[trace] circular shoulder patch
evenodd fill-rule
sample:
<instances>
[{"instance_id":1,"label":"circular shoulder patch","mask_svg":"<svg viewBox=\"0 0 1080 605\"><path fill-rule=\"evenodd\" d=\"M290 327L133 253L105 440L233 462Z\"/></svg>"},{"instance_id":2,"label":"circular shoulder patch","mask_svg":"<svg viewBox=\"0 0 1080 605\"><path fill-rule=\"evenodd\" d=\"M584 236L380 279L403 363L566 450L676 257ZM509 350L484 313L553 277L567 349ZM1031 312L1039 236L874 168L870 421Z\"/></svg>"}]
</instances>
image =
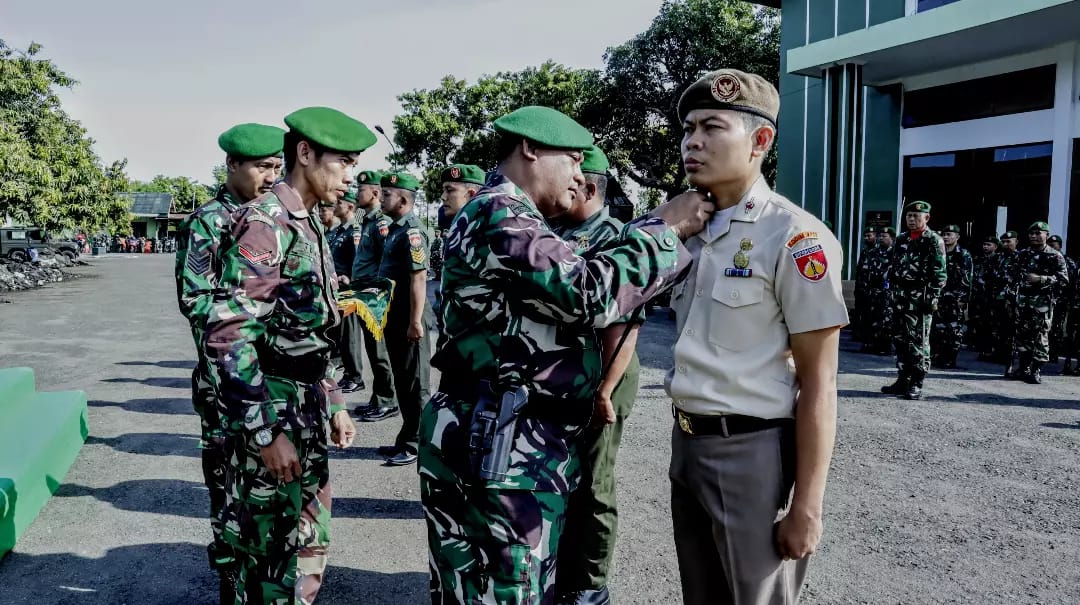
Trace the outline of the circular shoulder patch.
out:
<instances>
[{"instance_id":1,"label":"circular shoulder patch","mask_svg":"<svg viewBox=\"0 0 1080 605\"><path fill-rule=\"evenodd\" d=\"M741 87L738 79L729 74L721 74L714 79L711 89L714 98L721 102L730 103L738 97Z\"/></svg>"}]
</instances>

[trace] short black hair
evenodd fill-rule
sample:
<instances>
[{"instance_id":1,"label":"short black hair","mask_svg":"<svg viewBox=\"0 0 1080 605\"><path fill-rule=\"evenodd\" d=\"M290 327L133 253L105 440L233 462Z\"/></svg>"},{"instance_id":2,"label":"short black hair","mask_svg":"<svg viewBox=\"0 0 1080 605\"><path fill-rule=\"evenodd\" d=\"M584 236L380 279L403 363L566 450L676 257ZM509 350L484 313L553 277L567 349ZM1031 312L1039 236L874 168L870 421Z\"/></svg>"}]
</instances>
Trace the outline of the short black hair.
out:
<instances>
[{"instance_id":1,"label":"short black hair","mask_svg":"<svg viewBox=\"0 0 1080 605\"><path fill-rule=\"evenodd\" d=\"M524 139L516 135L500 134L497 142L496 149L498 161L502 162L512 155Z\"/></svg>"},{"instance_id":2,"label":"short black hair","mask_svg":"<svg viewBox=\"0 0 1080 605\"><path fill-rule=\"evenodd\" d=\"M285 171L290 172L292 171L296 161L296 152L298 144L302 141L306 141L313 150L317 159L325 153L334 151L306 138L294 131L288 131L284 136L284 165Z\"/></svg>"}]
</instances>

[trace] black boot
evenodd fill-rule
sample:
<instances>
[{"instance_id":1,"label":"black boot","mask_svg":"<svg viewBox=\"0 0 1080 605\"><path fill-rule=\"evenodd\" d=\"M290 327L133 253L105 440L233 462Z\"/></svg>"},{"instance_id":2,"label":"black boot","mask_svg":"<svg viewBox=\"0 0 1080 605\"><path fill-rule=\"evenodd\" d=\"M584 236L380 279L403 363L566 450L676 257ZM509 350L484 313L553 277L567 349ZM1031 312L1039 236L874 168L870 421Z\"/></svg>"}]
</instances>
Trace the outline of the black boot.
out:
<instances>
[{"instance_id":1,"label":"black boot","mask_svg":"<svg viewBox=\"0 0 1080 605\"><path fill-rule=\"evenodd\" d=\"M903 397L908 400L917 400L921 399L923 384L923 377L919 376L911 379L906 390L903 394Z\"/></svg>"},{"instance_id":2,"label":"black boot","mask_svg":"<svg viewBox=\"0 0 1080 605\"><path fill-rule=\"evenodd\" d=\"M219 601L222 605L226 605L234 603L236 599L236 585L238 578L238 570L235 564L219 567Z\"/></svg>"},{"instance_id":3,"label":"black boot","mask_svg":"<svg viewBox=\"0 0 1080 605\"><path fill-rule=\"evenodd\" d=\"M1010 356L1007 361L1003 376L1006 379L1016 379L1016 375L1018 374L1018 370L1015 366L1015 356Z\"/></svg>"},{"instance_id":4,"label":"black boot","mask_svg":"<svg viewBox=\"0 0 1080 605\"><path fill-rule=\"evenodd\" d=\"M1040 362L1031 362L1027 373L1025 374L1024 379L1026 383L1037 385L1042 383L1041 378L1041 369L1043 364Z\"/></svg>"},{"instance_id":5,"label":"black boot","mask_svg":"<svg viewBox=\"0 0 1080 605\"><path fill-rule=\"evenodd\" d=\"M885 394L896 395L901 395L908 391L909 382L910 382L905 374L900 374L894 383L881 387L881 392Z\"/></svg>"},{"instance_id":6,"label":"black boot","mask_svg":"<svg viewBox=\"0 0 1080 605\"><path fill-rule=\"evenodd\" d=\"M1074 375L1073 364L1073 360L1070 358L1066 358L1062 371L1062 376L1069 376Z\"/></svg>"}]
</instances>

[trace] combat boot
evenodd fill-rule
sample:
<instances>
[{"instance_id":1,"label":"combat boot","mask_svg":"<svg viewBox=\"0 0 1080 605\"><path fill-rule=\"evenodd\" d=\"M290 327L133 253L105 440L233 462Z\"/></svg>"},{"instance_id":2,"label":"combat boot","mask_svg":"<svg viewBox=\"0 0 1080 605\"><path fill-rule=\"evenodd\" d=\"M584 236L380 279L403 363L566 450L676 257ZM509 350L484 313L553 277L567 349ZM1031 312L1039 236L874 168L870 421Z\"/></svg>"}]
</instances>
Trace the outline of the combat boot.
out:
<instances>
[{"instance_id":1,"label":"combat boot","mask_svg":"<svg viewBox=\"0 0 1080 605\"><path fill-rule=\"evenodd\" d=\"M894 383L881 387L881 392L885 394L896 395L901 395L907 392L908 388L910 382L905 374L900 374Z\"/></svg>"},{"instance_id":2,"label":"combat boot","mask_svg":"<svg viewBox=\"0 0 1080 605\"><path fill-rule=\"evenodd\" d=\"M1073 375L1073 360L1070 358L1066 358L1062 370L1062 376L1068 376Z\"/></svg>"},{"instance_id":3,"label":"combat boot","mask_svg":"<svg viewBox=\"0 0 1080 605\"><path fill-rule=\"evenodd\" d=\"M1042 383L1041 378L1041 369L1043 364L1039 362L1032 362L1027 373L1025 374L1024 379L1026 383L1037 385Z\"/></svg>"},{"instance_id":4,"label":"combat boot","mask_svg":"<svg viewBox=\"0 0 1080 605\"><path fill-rule=\"evenodd\" d=\"M923 386L923 378L916 378L909 381L907 390L903 393L903 397L907 400L920 400Z\"/></svg>"},{"instance_id":5,"label":"combat boot","mask_svg":"<svg viewBox=\"0 0 1080 605\"><path fill-rule=\"evenodd\" d=\"M1003 376L1006 379L1016 379L1016 376L1019 370L1014 365L1015 360L1015 356L1010 356L1007 361Z\"/></svg>"},{"instance_id":6,"label":"combat boot","mask_svg":"<svg viewBox=\"0 0 1080 605\"><path fill-rule=\"evenodd\" d=\"M236 564L219 567L219 599L221 604L234 603L237 597L236 589L239 576L239 570Z\"/></svg>"}]
</instances>

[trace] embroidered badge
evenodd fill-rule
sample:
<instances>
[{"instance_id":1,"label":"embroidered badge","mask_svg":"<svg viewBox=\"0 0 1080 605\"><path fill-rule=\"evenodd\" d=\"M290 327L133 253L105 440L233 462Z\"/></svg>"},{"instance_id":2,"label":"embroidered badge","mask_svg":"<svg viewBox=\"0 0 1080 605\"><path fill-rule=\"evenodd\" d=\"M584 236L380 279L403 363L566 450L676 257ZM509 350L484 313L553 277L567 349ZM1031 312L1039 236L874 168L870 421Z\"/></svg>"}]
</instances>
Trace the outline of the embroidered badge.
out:
<instances>
[{"instance_id":1,"label":"embroidered badge","mask_svg":"<svg viewBox=\"0 0 1080 605\"><path fill-rule=\"evenodd\" d=\"M198 275L204 275L208 273L210 268L210 260L211 256L208 250L197 250L189 253L186 259L186 268L191 272Z\"/></svg>"},{"instance_id":2,"label":"embroidered badge","mask_svg":"<svg viewBox=\"0 0 1080 605\"><path fill-rule=\"evenodd\" d=\"M824 278L827 272L828 261L824 251L821 245L816 245L797 251L792 252L792 257L801 275L807 280L816 282Z\"/></svg>"},{"instance_id":3,"label":"embroidered badge","mask_svg":"<svg viewBox=\"0 0 1080 605\"><path fill-rule=\"evenodd\" d=\"M368 175L366 172L360 174L360 181L365 184L368 180Z\"/></svg>"},{"instance_id":4,"label":"embroidered badge","mask_svg":"<svg viewBox=\"0 0 1080 605\"><path fill-rule=\"evenodd\" d=\"M590 238L588 234L585 234L577 236L578 250L587 250L589 246Z\"/></svg>"},{"instance_id":5,"label":"embroidered badge","mask_svg":"<svg viewBox=\"0 0 1080 605\"><path fill-rule=\"evenodd\" d=\"M796 244L805 239L818 239L818 233L810 231L804 231L793 236L786 244L787 249L793 248Z\"/></svg>"},{"instance_id":6,"label":"embroidered badge","mask_svg":"<svg viewBox=\"0 0 1080 605\"><path fill-rule=\"evenodd\" d=\"M409 242L411 247L418 248L422 248L423 242L422 237L418 229L409 229L408 234Z\"/></svg>"},{"instance_id":7,"label":"embroidered badge","mask_svg":"<svg viewBox=\"0 0 1080 605\"><path fill-rule=\"evenodd\" d=\"M410 252L413 263L418 264L423 264L426 260L426 252L421 248L412 248Z\"/></svg>"},{"instance_id":8,"label":"embroidered badge","mask_svg":"<svg viewBox=\"0 0 1080 605\"><path fill-rule=\"evenodd\" d=\"M291 272L295 272L299 270L300 264L300 259L295 256L290 256L286 263L287 269Z\"/></svg>"},{"instance_id":9,"label":"embroidered badge","mask_svg":"<svg viewBox=\"0 0 1080 605\"><path fill-rule=\"evenodd\" d=\"M734 100L738 97L741 87L739 81L733 76L729 74L721 74L713 81L712 88L712 95L719 101L728 103Z\"/></svg>"},{"instance_id":10,"label":"embroidered badge","mask_svg":"<svg viewBox=\"0 0 1080 605\"><path fill-rule=\"evenodd\" d=\"M393 184L397 184L398 180L398 179L397 175L391 175L390 179L390 183Z\"/></svg>"},{"instance_id":11,"label":"embroidered badge","mask_svg":"<svg viewBox=\"0 0 1080 605\"><path fill-rule=\"evenodd\" d=\"M461 177L461 169L455 166L451 168L450 173L451 178L457 179Z\"/></svg>"},{"instance_id":12,"label":"embroidered badge","mask_svg":"<svg viewBox=\"0 0 1080 605\"><path fill-rule=\"evenodd\" d=\"M389 225L388 223L380 221L378 225L378 231L380 236L385 238L388 235Z\"/></svg>"},{"instance_id":13,"label":"embroidered badge","mask_svg":"<svg viewBox=\"0 0 1080 605\"><path fill-rule=\"evenodd\" d=\"M271 258L273 254L269 251L256 251L249 248L243 244L239 244L239 254L251 263L263 263Z\"/></svg>"}]
</instances>

